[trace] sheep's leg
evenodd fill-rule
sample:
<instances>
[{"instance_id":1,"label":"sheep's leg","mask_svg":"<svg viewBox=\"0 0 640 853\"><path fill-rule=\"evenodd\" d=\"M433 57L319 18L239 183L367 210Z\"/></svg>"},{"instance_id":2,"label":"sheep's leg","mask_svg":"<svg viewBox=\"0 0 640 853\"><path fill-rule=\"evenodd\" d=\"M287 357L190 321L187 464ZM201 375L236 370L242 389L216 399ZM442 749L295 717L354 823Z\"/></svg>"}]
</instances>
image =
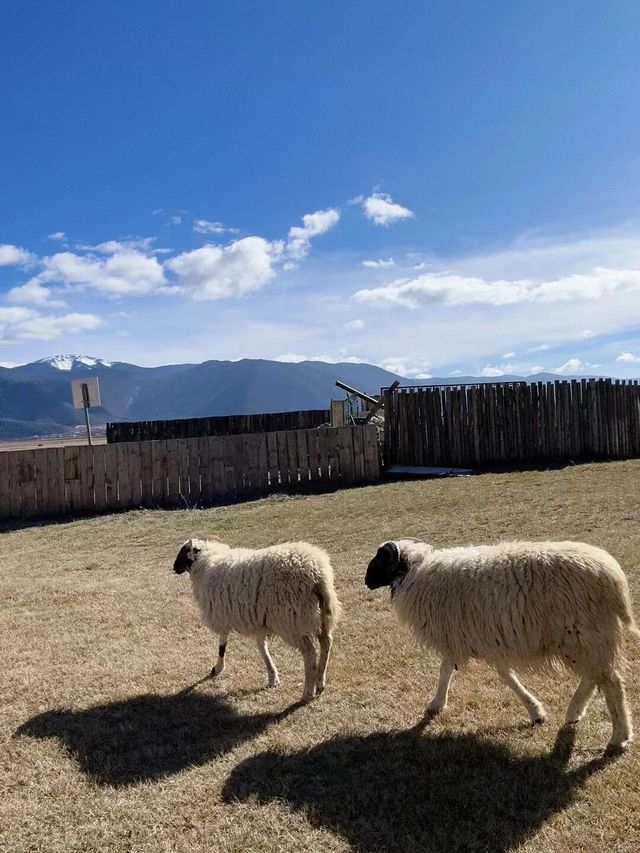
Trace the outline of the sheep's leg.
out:
<instances>
[{"instance_id":1,"label":"sheep's leg","mask_svg":"<svg viewBox=\"0 0 640 853\"><path fill-rule=\"evenodd\" d=\"M603 692L611 718L613 729L612 735L608 745L609 749L624 749L633 739L632 725L627 705L623 682L616 670L611 670L603 680L599 681L598 685Z\"/></svg>"},{"instance_id":2,"label":"sheep's leg","mask_svg":"<svg viewBox=\"0 0 640 853\"><path fill-rule=\"evenodd\" d=\"M578 723L583 717L586 711L588 705L596 689L596 685L594 681L587 677L583 676L569 704L565 718L565 725L572 725Z\"/></svg>"},{"instance_id":3,"label":"sheep's leg","mask_svg":"<svg viewBox=\"0 0 640 853\"><path fill-rule=\"evenodd\" d=\"M316 690L317 694L321 693L324 689L326 684L326 671L329 657L332 645L332 636L331 632L323 632L319 636L320 651L316 681Z\"/></svg>"},{"instance_id":4,"label":"sheep's leg","mask_svg":"<svg viewBox=\"0 0 640 853\"><path fill-rule=\"evenodd\" d=\"M505 684L509 686L520 700L527 710L534 725L543 723L546 718L546 712L544 708L537 698L530 693L522 684L511 669L506 668L498 668L498 673Z\"/></svg>"},{"instance_id":5,"label":"sheep's leg","mask_svg":"<svg viewBox=\"0 0 640 853\"><path fill-rule=\"evenodd\" d=\"M314 698L316 685L316 674L317 670L316 663L316 650L312 640L309 636L305 636L300 641L298 646L304 658L305 674L305 686L302 698L302 701L308 701Z\"/></svg>"},{"instance_id":6,"label":"sheep's leg","mask_svg":"<svg viewBox=\"0 0 640 853\"><path fill-rule=\"evenodd\" d=\"M448 693L451 679L456 668L455 662L447 658L443 658L440 667L438 685L434 696L427 705L425 713L425 717L433 716L446 709L448 700Z\"/></svg>"},{"instance_id":7,"label":"sheep's leg","mask_svg":"<svg viewBox=\"0 0 640 853\"><path fill-rule=\"evenodd\" d=\"M260 652L266 667L268 675L268 685L271 689L277 687L280 683L278 672L269 652L267 640L266 638L259 638L257 641L258 648Z\"/></svg>"},{"instance_id":8,"label":"sheep's leg","mask_svg":"<svg viewBox=\"0 0 640 853\"><path fill-rule=\"evenodd\" d=\"M218 659L211 671L211 676L215 677L219 675L224 671L225 665L225 656L228 637L228 633L220 633L219 638Z\"/></svg>"}]
</instances>

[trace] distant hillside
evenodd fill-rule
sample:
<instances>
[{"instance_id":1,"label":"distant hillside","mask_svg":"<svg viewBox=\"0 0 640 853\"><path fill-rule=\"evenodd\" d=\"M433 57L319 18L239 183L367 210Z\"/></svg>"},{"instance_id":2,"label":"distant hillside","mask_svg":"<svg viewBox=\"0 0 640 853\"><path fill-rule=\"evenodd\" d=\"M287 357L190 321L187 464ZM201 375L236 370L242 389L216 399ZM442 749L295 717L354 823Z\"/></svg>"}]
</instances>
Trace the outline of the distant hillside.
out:
<instances>
[{"instance_id":1,"label":"distant hillside","mask_svg":"<svg viewBox=\"0 0 640 853\"><path fill-rule=\"evenodd\" d=\"M91 410L92 422L102 424L108 421L176 418L320 408L328 408L331 397L343 396L334 384L337 378L370 393L378 393L381 387L401 378L378 367L366 364L331 364L320 362L287 363L264 360L221 361L145 368L122 362L109 362L85 356L63 355L9 369L0 369L0 437L20 437L70 432L83 421L83 413L72 408L70 380L88 376L99 376L102 406Z\"/></svg>"}]
</instances>

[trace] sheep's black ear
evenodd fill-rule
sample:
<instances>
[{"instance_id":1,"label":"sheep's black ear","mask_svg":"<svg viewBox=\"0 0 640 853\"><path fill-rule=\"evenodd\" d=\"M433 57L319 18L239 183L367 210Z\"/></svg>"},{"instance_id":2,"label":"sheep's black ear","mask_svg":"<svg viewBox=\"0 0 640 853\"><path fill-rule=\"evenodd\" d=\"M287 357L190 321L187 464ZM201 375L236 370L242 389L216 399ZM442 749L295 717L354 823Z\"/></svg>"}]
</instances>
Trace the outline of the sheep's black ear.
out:
<instances>
[{"instance_id":1,"label":"sheep's black ear","mask_svg":"<svg viewBox=\"0 0 640 853\"><path fill-rule=\"evenodd\" d=\"M392 541L385 543L379 547L376 554L369 564L365 579L365 583L369 589L374 589L391 584L395 578L397 573L400 561L400 553L397 544Z\"/></svg>"}]
</instances>

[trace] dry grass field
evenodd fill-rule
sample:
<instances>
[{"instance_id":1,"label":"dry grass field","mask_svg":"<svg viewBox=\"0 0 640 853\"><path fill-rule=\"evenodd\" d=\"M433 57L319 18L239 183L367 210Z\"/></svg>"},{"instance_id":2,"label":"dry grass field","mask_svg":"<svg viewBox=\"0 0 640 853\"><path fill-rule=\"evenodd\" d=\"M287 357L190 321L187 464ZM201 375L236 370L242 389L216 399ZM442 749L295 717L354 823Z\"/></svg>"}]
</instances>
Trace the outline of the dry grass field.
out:
<instances>
[{"instance_id":1,"label":"dry grass field","mask_svg":"<svg viewBox=\"0 0 640 853\"><path fill-rule=\"evenodd\" d=\"M579 729L572 754L554 752L554 738L576 680L568 674L524 678L545 703L550 717L543 727L530 728L523 708L491 671L478 663L455 677L449 710L422 732L415 728L436 678L437 665L397 629L387 590L369 592L362 583L366 565L380 540L403 534L422 537L440 546L514 538L577 538L609 548L626 569L640 616L640 461L433 481L394 483L321 495L267 500L205 511L147 511L19 529L5 528L1 535L0 648L0 850L23 851L154 851L395 851L640 851L640 743L618 759L602 755L611 730L602 699L597 696ZM251 642L231 635L226 673L217 681L206 680L217 644L200 624L187 577L172 574L172 561L184 538L215 531L232 544L255 546L303 537L328 548L333 556L338 592L345 610L330 663L328 688L318 701L299 708L303 672L300 656L276 640L271 647L283 682L278 690L268 690L260 659ZM630 702L640 731L640 644L630 644L627 680Z\"/></svg>"}]
</instances>

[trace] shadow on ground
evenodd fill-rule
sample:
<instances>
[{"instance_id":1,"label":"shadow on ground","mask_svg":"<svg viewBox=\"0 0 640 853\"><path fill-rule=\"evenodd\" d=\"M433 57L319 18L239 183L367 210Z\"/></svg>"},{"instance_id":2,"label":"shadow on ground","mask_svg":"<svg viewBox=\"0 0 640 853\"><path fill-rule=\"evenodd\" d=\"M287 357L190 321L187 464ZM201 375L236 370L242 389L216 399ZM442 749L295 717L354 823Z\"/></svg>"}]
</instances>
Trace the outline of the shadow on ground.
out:
<instances>
[{"instance_id":1,"label":"shadow on ground","mask_svg":"<svg viewBox=\"0 0 640 853\"><path fill-rule=\"evenodd\" d=\"M551 816L569 806L588 777L614 759L605 755L574 770L567 770L568 751L559 750L551 756L516 756L505 746L470 735L423 735L410 731L333 738L313 748L290 754L266 752L245 760L230 774L223 791L224 802L249 801L265 804L276 799L303 813L314 826L330 830L347 840L354 850L381 853L406 853L410 851L506 851L516 849Z\"/></svg>"},{"instance_id":2,"label":"shadow on ground","mask_svg":"<svg viewBox=\"0 0 640 853\"><path fill-rule=\"evenodd\" d=\"M48 711L25 722L15 733L19 736L26 735L37 738L57 738L76 760L82 772L101 785L125 786L169 776L191 766L202 765L251 739L273 724L286 717L299 706L293 705L277 713L244 714L235 709L227 698L187 689L178 694L165 696L149 694L77 711L60 709Z\"/></svg>"}]
</instances>

